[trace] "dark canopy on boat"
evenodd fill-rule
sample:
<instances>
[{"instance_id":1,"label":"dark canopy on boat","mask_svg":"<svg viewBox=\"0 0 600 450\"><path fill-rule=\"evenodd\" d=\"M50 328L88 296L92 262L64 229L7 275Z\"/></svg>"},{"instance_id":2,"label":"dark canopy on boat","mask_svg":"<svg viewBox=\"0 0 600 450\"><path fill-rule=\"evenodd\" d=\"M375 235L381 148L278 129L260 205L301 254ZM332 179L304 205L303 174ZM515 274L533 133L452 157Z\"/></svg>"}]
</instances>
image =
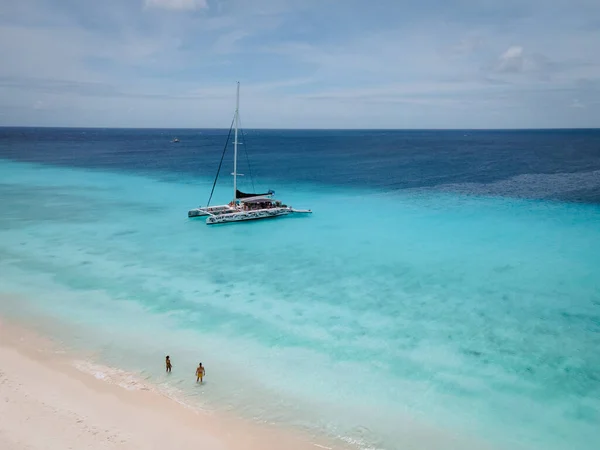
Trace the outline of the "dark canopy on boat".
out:
<instances>
[{"instance_id":1,"label":"dark canopy on boat","mask_svg":"<svg viewBox=\"0 0 600 450\"><path fill-rule=\"evenodd\" d=\"M236 190L236 199L241 199L253 197L268 196L273 195L275 191L270 190L266 193L259 194L257 193L245 193L238 190Z\"/></svg>"},{"instance_id":2,"label":"dark canopy on boat","mask_svg":"<svg viewBox=\"0 0 600 450\"><path fill-rule=\"evenodd\" d=\"M269 198L265 197L257 197L259 198L249 199L242 199L241 202L246 205L251 204L249 205L256 204L271 204L275 203L275 201Z\"/></svg>"}]
</instances>

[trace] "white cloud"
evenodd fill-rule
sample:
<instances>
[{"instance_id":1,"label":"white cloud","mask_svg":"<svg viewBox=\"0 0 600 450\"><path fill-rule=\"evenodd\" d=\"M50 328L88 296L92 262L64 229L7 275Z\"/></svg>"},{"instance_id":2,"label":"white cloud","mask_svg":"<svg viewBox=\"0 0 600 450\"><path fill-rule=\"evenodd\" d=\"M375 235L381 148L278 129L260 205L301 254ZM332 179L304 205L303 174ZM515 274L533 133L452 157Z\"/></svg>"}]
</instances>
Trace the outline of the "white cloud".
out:
<instances>
[{"instance_id":1,"label":"white cloud","mask_svg":"<svg viewBox=\"0 0 600 450\"><path fill-rule=\"evenodd\" d=\"M202 9L208 7L207 0L145 0L145 6L149 8L156 8L172 10L178 11L191 10Z\"/></svg>"},{"instance_id":2,"label":"white cloud","mask_svg":"<svg viewBox=\"0 0 600 450\"><path fill-rule=\"evenodd\" d=\"M523 47L519 46L511 46L499 57L498 62L496 67L496 71L501 72L522 72L525 67L525 61Z\"/></svg>"},{"instance_id":3,"label":"white cloud","mask_svg":"<svg viewBox=\"0 0 600 450\"><path fill-rule=\"evenodd\" d=\"M563 59L562 64L559 64L540 53L533 53L525 50L522 46L515 45L508 48L497 60L495 65L491 71L501 74L531 74L540 79L547 81L559 72L576 66L575 62L571 61L568 65L566 59Z\"/></svg>"}]
</instances>

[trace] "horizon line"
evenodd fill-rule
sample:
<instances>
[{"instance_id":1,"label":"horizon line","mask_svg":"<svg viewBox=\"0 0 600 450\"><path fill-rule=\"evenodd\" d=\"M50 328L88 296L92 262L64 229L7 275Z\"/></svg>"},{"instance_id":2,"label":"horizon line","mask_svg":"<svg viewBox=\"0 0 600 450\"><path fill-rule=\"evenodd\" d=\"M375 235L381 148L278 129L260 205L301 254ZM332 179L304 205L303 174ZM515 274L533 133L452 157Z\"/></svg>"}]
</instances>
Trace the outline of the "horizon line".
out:
<instances>
[{"instance_id":1,"label":"horizon line","mask_svg":"<svg viewBox=\"0 0 600 450\"><path fill-rule=\"evenodd\" d=\"M529 128L525 127L521 128L296 128L274 127L270 128L256 127L243 128L246 130L269 131L544 131L561 130L565 131L572 130L600 130L600 126L596 127L533 127ZM141 127L87 126L60 126L38 125L0 125L0 129L16 128L25 129L33 129L37 128L50 129L70 129L93 130L183 130L187 131L198 130L227 130L230 128L218 127Z\"/></svg>"}]
</instances>

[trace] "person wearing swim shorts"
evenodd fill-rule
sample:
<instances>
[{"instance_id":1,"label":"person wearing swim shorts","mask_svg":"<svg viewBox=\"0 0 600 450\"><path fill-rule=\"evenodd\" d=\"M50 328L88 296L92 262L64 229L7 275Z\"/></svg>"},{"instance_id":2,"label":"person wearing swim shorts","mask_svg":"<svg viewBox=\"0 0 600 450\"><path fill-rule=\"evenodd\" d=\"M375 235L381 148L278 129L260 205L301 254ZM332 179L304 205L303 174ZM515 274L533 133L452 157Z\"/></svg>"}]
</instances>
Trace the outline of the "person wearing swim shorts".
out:
<instances>
[{"instance_id":1,"label":"person wearing swim shorts","mask_svg":"<svg viewBox=\"0 0 600 450\"><path fill-rule=\"evenodd\" d=\"M203 379L203 377L205 374L205 370L201 362L199 365L197 369L196 368L197 384L198 382L202 383Z\"/></svg>"}]
</instances>

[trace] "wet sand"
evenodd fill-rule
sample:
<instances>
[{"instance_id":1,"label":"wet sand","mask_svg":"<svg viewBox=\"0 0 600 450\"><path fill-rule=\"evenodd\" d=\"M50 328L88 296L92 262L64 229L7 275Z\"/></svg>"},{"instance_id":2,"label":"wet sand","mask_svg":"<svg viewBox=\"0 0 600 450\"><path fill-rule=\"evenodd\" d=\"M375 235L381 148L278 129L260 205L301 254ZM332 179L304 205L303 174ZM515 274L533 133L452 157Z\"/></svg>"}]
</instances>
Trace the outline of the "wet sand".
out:
<instances>
[{"instance_id":1,"label":"wet sand","mask_svg":"<svg viewBox=\"0 0 600 450\"><path fill-rule=\"evenodd\" d=\"M192 410L151 389L129 390L80 371L74 365L74 355L66 354L47 339L19 325L0 319L0 446L3 450L136 449L198 448L219 450L224 449L272 449L313 450L321 448L344 448L341 443L316 442L308 436L275 427L250 423L241 419Z\"/></svg>"}]
</instances>

